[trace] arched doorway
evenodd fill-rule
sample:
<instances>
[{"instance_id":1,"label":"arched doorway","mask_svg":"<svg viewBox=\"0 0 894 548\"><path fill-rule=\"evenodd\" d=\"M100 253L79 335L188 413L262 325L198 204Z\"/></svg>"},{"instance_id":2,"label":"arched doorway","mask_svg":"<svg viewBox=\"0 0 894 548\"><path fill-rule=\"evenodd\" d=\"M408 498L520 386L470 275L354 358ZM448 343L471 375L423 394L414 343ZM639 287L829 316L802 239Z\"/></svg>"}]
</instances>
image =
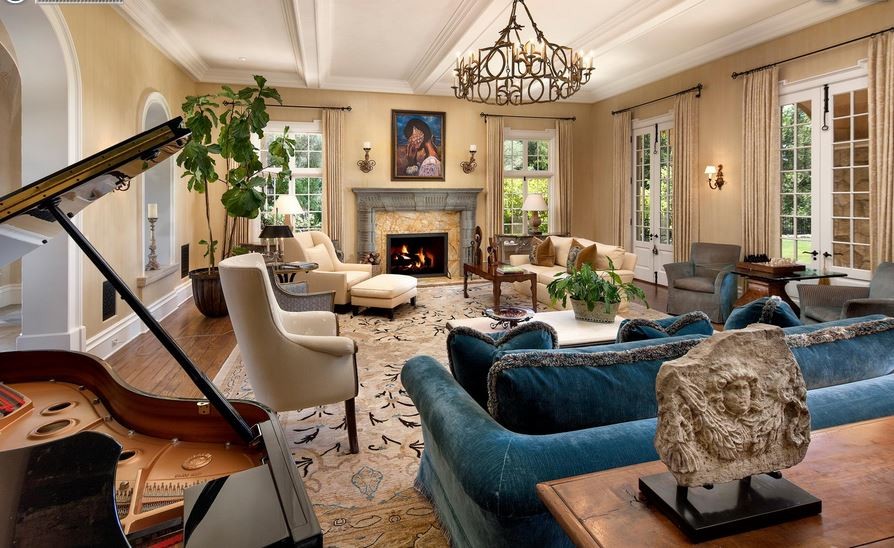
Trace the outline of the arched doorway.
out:
<instances>
[{"instance_id":1,"label":"arched doorway","mask_svg":"<svg viewBox=\"0 0 894 548\"><path fill-rule=\"evenodd\" d=\"M138 218L143 219L142 226L143 255L144 259L148 257L150 244L149 225L147 221L147 209L149 204L155 204L158 214L155 229L157 261L161 268L174 263L175 252L174 201L174 186L175 180L173 159L169 159L143 174L142 195L140 202L140 209L137 213ZM145 101L141 110L142 114L140 122L142 130L153 128L167 121L172 117L167 102L161 93L151 92Z\"/></svg>"},{"instance_id":2,"label":"arched doorway","mask_svg":"<svg viewBox=\"0 0 894 548\"><path fill-rule=\"evenodd\" d=\"M4 30L0 29L0 196L19 188L21 177L21 87L18 69L8 46L8 37ZM21 259L0 266L0 351L15 350L16 340L21 331Z\"/></svg>"},{"instance_id":3,"label":"arched doorway","mask_svg":"<svg viewBox=\"0 0 894 548\"><path fill-rule=\"evenodd\" d=\"M14 4L0 1L0 18L18 67L21 84L21 184L28 184L81 158L81 90L79 70L73 42L59 8L28 3ZM59 237L22 258L22 331L16 342L18 349L54 349L83 350L85 346L85 333L82 320L81 256L74 244L67 238ZM76 215L75 224L81 223Z\"/></svg>"}]
</instances>

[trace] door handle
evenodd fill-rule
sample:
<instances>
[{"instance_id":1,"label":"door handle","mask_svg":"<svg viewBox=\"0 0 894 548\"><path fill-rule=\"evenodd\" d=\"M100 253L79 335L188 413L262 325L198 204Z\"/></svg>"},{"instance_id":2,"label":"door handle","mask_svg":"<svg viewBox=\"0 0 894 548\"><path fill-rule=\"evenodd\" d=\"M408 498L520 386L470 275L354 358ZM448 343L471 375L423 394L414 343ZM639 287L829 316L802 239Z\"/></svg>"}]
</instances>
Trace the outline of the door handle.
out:
<instances>
[{"instance_id":1,"label":"door handle","mask_svg":"<svg viewBox=\"0 0 894 548\"><path fill-rule=\"evenodd\" d=\"M827 252L823 252L822 256L825 258L829 258L833 256L832 254L826 251Z\"/></svg>"},{"instance_id":2,"label":"door handle","mask_svg":"<svg viewBox=\"0 0 894 548\"><path fill-rule=\"evenodd\" d=\"M819 254L819 252L815 250L809 252L807 251L802 252L802 254L807 254L811 255L814 260L816 260Z\"/></svg>"}]
</instances>

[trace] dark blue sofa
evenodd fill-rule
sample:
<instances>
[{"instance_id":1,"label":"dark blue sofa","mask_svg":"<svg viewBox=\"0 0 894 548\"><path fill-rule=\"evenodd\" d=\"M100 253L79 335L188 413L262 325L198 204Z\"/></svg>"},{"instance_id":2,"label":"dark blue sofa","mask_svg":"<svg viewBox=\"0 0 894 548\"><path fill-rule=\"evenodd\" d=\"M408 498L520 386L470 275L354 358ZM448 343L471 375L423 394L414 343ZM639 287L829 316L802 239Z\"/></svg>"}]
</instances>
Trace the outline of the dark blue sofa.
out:
<instances>
[{"instance_id":1,"label":"dark blue sofa","mask_svg":"<svg viewBox=\"0 0 894 548\"><path fill-rule=\"evenodd\" d=\"M491 375L490 388L521 402L516 412L534 417L548 406L532 409L539 396L550 400L550 406L560 405L568 413L554 412L533 427L534 431L551 433L533 435L514 432L501 425L455 381L446 367L430 356L417 356L408 361L402 371L402 382L420 412L425 444L416 485L431 499L453 546L568 546L572 544L536 496L535 485L540 482L658 459L653 446L655 427L654 376L662 360L654 359L603 367L599 353L629 356L631 349L644 347L643 341L581 349L530 352L522 358L513 350L494 365L501 371ZM894 321L879 315L808 326L785 328L786 339L805 376L813 430L894 414ZM623 412L617 402L628 402L630 416L643 417L625 422L603 423L606 417L594 412L596 426L582 427L582 411L599 409L611 389L605 385L618 380L604 377L611 368L624 375L624 382L616 384L618 398L611 402L612 413ZM494 402L491 394L490 408L503 420L513 405ZM649 374L630 374L626 367L650 367ZM659 345L701 336L695 335L655 341ZM590 353L595 365L587 365L582 353ZM630 395L636 389L641 397L633 399Z\"/></svg>"}]
</instances>

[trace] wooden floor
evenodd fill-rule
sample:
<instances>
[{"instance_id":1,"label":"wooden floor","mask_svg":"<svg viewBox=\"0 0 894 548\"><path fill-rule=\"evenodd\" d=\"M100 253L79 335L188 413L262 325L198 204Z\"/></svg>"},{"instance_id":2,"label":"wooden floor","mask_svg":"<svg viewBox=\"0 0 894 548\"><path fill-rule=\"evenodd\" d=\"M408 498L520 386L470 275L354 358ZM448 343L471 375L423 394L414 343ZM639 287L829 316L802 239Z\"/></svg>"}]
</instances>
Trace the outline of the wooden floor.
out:
<instances>
[{"instance_id":1,"label":"wooden floor","mask_svg":"<svg viewBox=\"0 0 894 548\"><path fill-rule=\"evenodd\" d=\"M160 395L186 397L201 397L199 392L178 365L151 333L146 332L123 347L110 357L107 361L126 382L141 390ZM210 319L201 315L190 299L160 323L167 330L201 370L212 380L235 346L235 337L228 317ZM666 288L637 280L636 284L643 289L650 307L660 311L666 311L667 295Z\"/></svg>"}]
</instances>

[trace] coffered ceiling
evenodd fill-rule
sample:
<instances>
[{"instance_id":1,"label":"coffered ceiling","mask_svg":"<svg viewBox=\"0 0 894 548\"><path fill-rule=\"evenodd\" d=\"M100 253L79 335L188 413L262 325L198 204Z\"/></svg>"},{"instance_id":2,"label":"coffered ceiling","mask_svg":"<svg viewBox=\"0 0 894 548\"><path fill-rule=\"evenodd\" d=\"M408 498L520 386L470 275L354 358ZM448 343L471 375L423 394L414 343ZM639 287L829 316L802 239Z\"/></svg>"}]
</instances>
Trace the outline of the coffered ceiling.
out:
<instances>
[{"instance_id":1,"label":"coffered ceiling","mask_svg":"<svg viewBox=\"0 0 894 548\"><path fill-rule=\"evenodd\" d=\"M128 0L116 8L154 44L198 81L248 83L253 73L263 74L275 86L443 95L451 95L452 67L457 55L491 44L508 19L511 0L228 0ZM530 0L526 1L539 27L551 41L572 46L594 56L596 69L591 80L572 100L593 102L865 6L872 0Z\"/></svg>"}]
</instances>

